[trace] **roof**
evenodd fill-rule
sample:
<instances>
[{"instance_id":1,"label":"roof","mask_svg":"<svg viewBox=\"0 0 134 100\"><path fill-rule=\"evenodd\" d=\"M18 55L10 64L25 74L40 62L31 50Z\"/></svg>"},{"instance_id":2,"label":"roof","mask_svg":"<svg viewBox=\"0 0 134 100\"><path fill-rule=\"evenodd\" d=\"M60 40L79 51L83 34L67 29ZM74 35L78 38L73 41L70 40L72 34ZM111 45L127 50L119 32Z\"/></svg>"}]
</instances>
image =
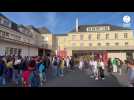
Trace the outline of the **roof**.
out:
<instances>
[{"instance_id":1,"label":"roof","mask_svg":"<svg viewBox=\"0 0 134 100\"><path fill-rule=\"evenodd\" d=\"M53 34L56 36L67 36L67 34Z\"/></svg>"},{"instance_id":2,"label":"roof","mask_svg":"<svg viewBox=\"0 0 134 100\"><path fill-rule=\"evenodd\" d=\"M41 28L37 28L40 33L44 34L47 33L45 34L51 33L46 27L39 27Z\"/></svg>"},{"instance_id":3,"label":"roof","mask_svg":"<svg viewBox=\"0 0 134 100\"><path fill-rule=\"evenodd\" d=\"M29 29L32 29L38 33L40 33L40 31L38 29L31 25L27 25L29 26L25 26Z\"/></svg>"},{"instance_id":4,"label":"roof","mask_svg":"<svg viewBox=\"0 0 134 100\"><path fill-rule=\"evenodd\" d=\"M86 32L86 28L88 27L92 27L103 26L110 26L110 30L132 30L129 28L123 27L109 24L97 24L93 25L79 25L78 27L78 31L81 32ZM70 32L76 32L76 30L74 29Z\"/></svg>"},{"instance_id":5,"label":"roof","mask_svg":"<svg viewBox=\"0 0 134 100\"><path fill-rule=\"evenodd\" d=\"M8 18L1 13L0 12L0 17L4 17L2 18L9 20Z\"/></svg>"}]
</instances>

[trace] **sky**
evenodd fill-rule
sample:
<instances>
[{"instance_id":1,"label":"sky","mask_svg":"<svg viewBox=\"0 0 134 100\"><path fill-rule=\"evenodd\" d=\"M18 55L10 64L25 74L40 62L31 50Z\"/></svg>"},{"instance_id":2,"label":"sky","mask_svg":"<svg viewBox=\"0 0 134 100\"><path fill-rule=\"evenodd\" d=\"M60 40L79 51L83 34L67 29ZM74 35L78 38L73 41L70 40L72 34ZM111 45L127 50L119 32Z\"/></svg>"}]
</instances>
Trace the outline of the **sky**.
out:
<instances>
[{"instance_id":1,"label":"sky","mask_svg":"<svg viewBox=\"0 0 134 100\"><path fill-rule=\"evenodd\" d=\"M32 25L36 27L45 27L49 29L53 34L64 34L71 31L71 30L75 28L76 18L80 19L79 20L79 25L102 24L110 24L114 25L123 26L123 16L127 15L131 17L130 28L134 29L134 12L0 12L3 14L8 18L14 22L18 24L28 25Z\"/></svg>"}]
</instances>

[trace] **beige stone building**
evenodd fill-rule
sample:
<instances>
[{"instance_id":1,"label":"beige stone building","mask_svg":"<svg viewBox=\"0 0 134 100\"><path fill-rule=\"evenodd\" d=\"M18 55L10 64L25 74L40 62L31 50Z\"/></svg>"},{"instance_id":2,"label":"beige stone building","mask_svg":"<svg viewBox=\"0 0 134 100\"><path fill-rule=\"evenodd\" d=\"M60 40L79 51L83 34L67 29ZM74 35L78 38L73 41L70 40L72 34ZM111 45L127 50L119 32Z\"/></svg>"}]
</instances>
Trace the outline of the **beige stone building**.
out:
<instances>
[{"instance_id":1,"label":"beige stone building","mask_svg":"<svg viewBox=\"0 0 134 100\"><path fill-rule=\"evenodd\" d=\"M117 57L123 60L127 59L129 57L133 58L134 52L134 43L133 30L126 28L112 25L108 24L102 24L98 25L79 25L77 30L77 28L71 32L68 33L60 36L61 35L57 36L58 42L58 48L59 46L60 50L64 50L64 48L67 52L68 57L69 56L82 55L99 54L103 54L106 53L108 58L113 57Z\"/></svg>"},{"instance_id":2,"label":"beige stone building","mask_svg":"<svg viewBox=\"0 0 134 100\"><path fill-rule=\"evenodd\" d=\"M58 55L62 53L65 56L71 56L92 55L100 55L108 57L106 58L113 57L117 57L123 60L127 59L128 58L134 58L134 41L133 30L128 28L107 24L91 25L78 25L78 20L76 23L76 29L72 30L72 31L65 34L52 34L48 29L44 27L40 28L35 28L35 27L30 25L30 26L19 25L13 22L1 14L0 15L0 55L16 55L20 54L23 56L27 56L50 55L52 51L53 52Z\"/></svg>"},{"instance_id":3,"label":"beige stone building","mask_svg":"<svg viewBox=\"0 0 134 100\"><path fill-rule=\"evenodd\" d=\"M42 34L44 34L48 33L48 31L46 28L46 33L42 33L36 28L30 25L30 26L19 25L15 23L9 19L4 16L5 15L0 14L0 55L15 55L30 56L34 56L43 55L43 54L40 50L40 48L43 48L43 52L47 51L48 49L49 51L49 47L44 45L48 45L43 40Z\"/></svg>"}]
</instances>

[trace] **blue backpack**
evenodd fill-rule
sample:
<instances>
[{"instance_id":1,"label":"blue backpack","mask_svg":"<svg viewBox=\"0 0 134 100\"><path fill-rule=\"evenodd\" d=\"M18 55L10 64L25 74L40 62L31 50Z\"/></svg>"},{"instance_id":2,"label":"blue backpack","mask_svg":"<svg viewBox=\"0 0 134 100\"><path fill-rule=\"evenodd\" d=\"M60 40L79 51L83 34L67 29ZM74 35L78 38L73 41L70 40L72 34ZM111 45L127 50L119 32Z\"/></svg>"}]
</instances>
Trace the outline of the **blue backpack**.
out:
<instances>
[{"instance_id":1,"label":"blue backpack","mask_svg":"<svg viewBox=\"0 0 134 100\"><path fill-rule=\"evenodd\" d=\"M37 72L33 71L30 76L29 78L31 85L31 87L37 87L41 84L40 83L39 77Z\"/></svg>"},{"instance_id":2,"label":"blue backpack","mask_svg":"<svg viewBox=\"0 0 134 100\"><path fill-rule=\"evenodd\" d=\"M12 77L12 69L8 68L7 70L6 68L6 73L5 73L7 77Z\"/></svg>"}]
</instances>

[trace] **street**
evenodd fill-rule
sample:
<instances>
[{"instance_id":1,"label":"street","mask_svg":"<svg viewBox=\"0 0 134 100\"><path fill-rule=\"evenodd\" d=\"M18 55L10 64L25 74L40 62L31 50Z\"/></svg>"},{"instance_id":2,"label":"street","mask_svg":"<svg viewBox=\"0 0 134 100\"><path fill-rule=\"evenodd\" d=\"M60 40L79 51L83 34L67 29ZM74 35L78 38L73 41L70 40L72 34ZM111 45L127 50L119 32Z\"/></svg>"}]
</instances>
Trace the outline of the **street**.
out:
<instances>
[{"instance_id":1,"label":"street","mask_svg":"<svg viewBox=\"0 0 134 100\"><path fill-rule=\"evenodd\" d=\"M126 74L121 74L123 75L119 76L118 73L114 73L110 74L106 72L105 73L105 80L95 80L89 77L90 76L85 73L86 72L81 72L78 70L74 72L68 71L66 71L64 77L59 77L52 79L48 79L48 80L44 86L45 87L128 87L128 83Z\"/></svg>"}]
</instances>

